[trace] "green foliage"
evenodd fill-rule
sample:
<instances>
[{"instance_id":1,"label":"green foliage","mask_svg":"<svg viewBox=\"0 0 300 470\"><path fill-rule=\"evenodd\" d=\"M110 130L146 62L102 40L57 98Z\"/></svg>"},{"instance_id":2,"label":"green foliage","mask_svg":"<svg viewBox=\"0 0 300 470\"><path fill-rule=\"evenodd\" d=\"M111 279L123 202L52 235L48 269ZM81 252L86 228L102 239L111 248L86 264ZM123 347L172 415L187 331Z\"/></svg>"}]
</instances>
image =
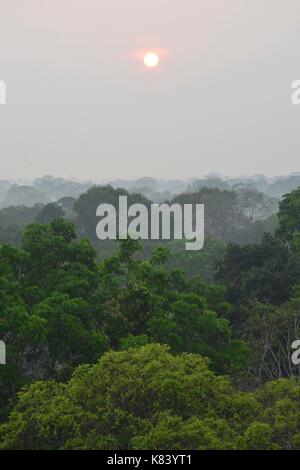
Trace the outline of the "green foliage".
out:
<instances>
[{"instance_id":1,"label":"green foliage","mask_svg":"<svg viewBox=\"0 0 300 470\"><path fill-rule=\"evenodd\" d=\"M276 211L277 205L277 201L268 197L262 193L249 188L245 188L233 190L219 188L213 184L211 188L205 186L194 192L180 194L172 199L170 203L189 204L196 204L203 203L205 206L205 239L212 238L226 242L242 244L253 243L259 243L264 232L268 228L274 231L274 224L270 223L270 218Z\"/></svg>"},{"instance_id":2,"label":"green foliage","mask_svg":"<svg viewBox=\"0 0 300 470\"><path fill-rule=\"evenodd\" d=\"M291 297L294 287L300 280L300 264L299 260L280 239L266 234L260 245L249 245L242 247L235 245L229 245L224 257L219 263L216 277L218 281L225 285L228 289L230 302L236 305L240 305L251 300L278 305L286 301Z\"/></svg>"},{"instance_id":3,"label":"green foliage","mask_svg":"<svg viewBox=\"0 0 300 470\"><path fill-rule=\"evenodd\" d=\"M50 382L37 382L19 393L17 404L11 413L8 422L0 427L1 449L8 449L176 449L180 450L199 449L294 449L298 447L300 428L300 384L293 379L270 382L254 393L235 391L227 377L217 376L209 370L207 361L196 354L171 355L167 347L150 344L145 346L121 352L107 352L94 366L82 366L77 368L71 379L65 384Z\"/></svg>"},{"instance_id":4,"label":"green foliage","mask_svg":"<svg viewBox=\"0 0 300 470\"><path fill-rule=\"evenodd\" d=\"M41 209L41 205L37 203L34 207L16 206L11 206L0 210L0 244L6 244L11 243L17 245L21 244L22 236L22 232L23 228L34 221Z\"/></svg>"},{"instance_id":5,"label":"green foliage","mask_svg":"<svg viewBox=\"0 0 300 470\"><path fill-rule=\"evenodd\" d=\"M191 276L200 276L208 282L212 282L213 280L215 268L218 261L225 253L226 247L225 243L216 239L206 238L203 250L195 251L186 251L184 242L177 240L170 241L166 245L170 253L168 260L166 262L166 267L172 269L181 268L187 274Z\"/></svg>"},{"instance_id":6,"label":"green foliage","mask_svg":"<svg viewBox=\"0 0 300 470\"><path fill-rule=\"evenodd\" d=\"M300 188L297 188L289 193L284 195L282 199L279 204L279 210L278 214L279 224L278 234L282 239L286 241L291 242L295 233L300 231Z\"/></svg>"},{"instance_id":7,"label":"green foliage","mask_svg":"<svg viewBox=\"0 0 300 470\"><path fill-rule=\"evenodd\" d=\"M0 300L1 312L0 335L7 342L8 366L0 369L0 379L3 384L1 391L1 412L5 417L9 399L15 399L16 393L23 384L42 379L66 379L77 364L94 362L111 346L118 349L126 349L153 342L170 345L173 352L193 352L209 357L214 370L242 376L251 353L238 356L228 316L230 308L225 298L226 292L219 286L207 285L197 278L191 279L178 269L169 270L162 265L168 260L169 252L165 247L158 247L147 261L136 258L136 254L141 248L138 242L130 239L121 241L118 253L97 266L95 251L86 239L77 240L72 224L64 220L55 219L49 224L31 224L25 230L22 244L19 249L8 245L2 246L0 253ZM240 349L246 352L248 348L240 342Z\"/></svg>"},{"instance_id":8,"label":"green foliage","mask_svg":"<svg viewBox=\"0 0 300 470\"><path fill-rule=\"evenodd\" d=\"M167 260L168 252L164 247L155 250L149 262L134 258L135 250L139 247L136 241L128 240L120 243L120 252L112 258L105 260L100 266L104 300L103 306L105 313L104 330L110 339L113 347L124 347L124 338L141 337L145 336L152 341L170 345L173 352L190 352L204 355L212 359L212 367L220 371L242 370L248 363L246 348L241 340L240 346L244 353L240 358L236 352L236 348L228 316L230 308L225 298L226 292L218 286L208 286L198 279L189 279L182 270L169 270L163 267L162 263Z\"/></svg>"},{"instance_id":9,"label":"green foliage","mask_svg":"<svg viewBox=\"0 0 300 470\"><path fill-rule=\"evenodd\" d=\"M56 203L49 203L42 208L38 215L36 219L36 223L47 224L51 223L54 220L63 218L65 214L63 209Z\"/></svg>"},{"instance_id":10,"label":"green foliage","mask_svg":"<svg viewBox=\"0 0 300 470\"><path fill-rule=\"evenodd\" d=\"M251 357L251 363L248 372L252 385L259 384L264 381L286 377L298 376L298 367L292 363L291 356L291 345L294 340L300 337L300 324L299 311L300 303L299 292L296 291L290 301L279 307L266 304L254 303L243 310L244 318L240 333L242 337L246 337L252 352Z\"/></svg>"},{"instance_id":11,"label":"green foliage","mask_svg":"<svg viewBox=\"0 0 300 470\"><path fill-rule=\"evenodd\" d=\"M88 241L82 239L79 243L74 241L75 236L72 224L61 220L55 220L49 225L41 225L35 224L28 226L25 232L22 245L20 249L7 245L0 246L0 337L7 342L7 365L0 368L0 415L5 416L9 399L14 399L16 393L22 384L39 379L55 378L69 376L75 366L83 362L95 362L109 347L109 340L102 328L99 287L100 281L96 263L96 254Z\"/></svg>"}]
</instances>

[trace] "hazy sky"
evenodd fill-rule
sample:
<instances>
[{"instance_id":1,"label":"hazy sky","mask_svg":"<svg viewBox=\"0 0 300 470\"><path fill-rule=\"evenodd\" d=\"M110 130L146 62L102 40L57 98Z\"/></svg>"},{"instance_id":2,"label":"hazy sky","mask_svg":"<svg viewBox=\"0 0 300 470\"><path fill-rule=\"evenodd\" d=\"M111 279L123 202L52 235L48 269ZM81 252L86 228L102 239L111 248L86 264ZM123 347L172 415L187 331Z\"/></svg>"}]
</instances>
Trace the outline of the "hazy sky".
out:
<instances>
[{"instance_id":1,"label":"hazy sky","mask_svg":"<svg viewBox=\"0 0 300 470\"><path fill-rule=\"evenodd\" d=\"M1 178L35 177L50 174L57 176L100 179L111 177L133 178L140 176L182 177L200 176L212 171L230 175L264 173L271 175L300 171L300 106L291 105L291 82L300 78L300 0L20 0L0 0L0 79L7 83L7 105L0 105L0 138ZM146 70L141 59L143 52L152 49L162 52L159 68L153 71Z\"/></svg>"}]
</instances>

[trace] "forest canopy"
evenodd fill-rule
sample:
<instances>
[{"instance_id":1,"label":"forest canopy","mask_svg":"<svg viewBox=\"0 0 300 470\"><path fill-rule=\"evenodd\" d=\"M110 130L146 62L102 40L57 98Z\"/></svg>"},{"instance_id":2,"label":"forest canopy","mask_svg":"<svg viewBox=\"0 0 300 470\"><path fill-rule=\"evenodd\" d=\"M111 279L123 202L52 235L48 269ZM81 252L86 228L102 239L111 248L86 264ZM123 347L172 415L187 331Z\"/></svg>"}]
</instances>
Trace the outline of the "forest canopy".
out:
<instances>
[{"instance_id":1,"label":"forest canopy","mask_svg":"<svg viewBox=\"0 0 300 470\"><path fill-rule=\"evenodd\" d=\"M292 342L300 337L300 257L297 221L291 207L300 206L300 193L296 190L285 196L279 206L277 230L263 235L258 242L237 244L223 236L208 236L206 250L186 257L178 242L143 244L130 239L120 241L112 247L106 246L101 257L92 234L94 215L87 210L91 201L96 205L100 198L118 197L120 191L107 187L91 189L76 200L71 198L24 212L24 227L16 243L3 243L0 247L0 337L7 344L7 364L0 367L0 447L5 449L300 449L300 367L292 362ZM196 196L191 193L176 200L191 201ZM219 193L204 190L205 198ZM8 220L13 212L16 208L5 211Z\"/></svg>"}]
</instances>

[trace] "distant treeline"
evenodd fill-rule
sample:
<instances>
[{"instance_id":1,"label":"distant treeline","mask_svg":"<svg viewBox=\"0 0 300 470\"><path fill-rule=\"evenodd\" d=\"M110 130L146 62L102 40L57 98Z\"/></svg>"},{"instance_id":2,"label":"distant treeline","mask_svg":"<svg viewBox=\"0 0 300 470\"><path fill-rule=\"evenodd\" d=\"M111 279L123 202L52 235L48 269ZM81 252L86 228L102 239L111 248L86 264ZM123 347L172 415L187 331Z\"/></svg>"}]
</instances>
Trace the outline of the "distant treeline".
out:
<instances>
[{"instance_id":1,"label":"distant treeline","mask_svg":"<svg viewBox=\"0 0 300 470\"><path fill-rule=\"evenodd\" d=\"M246 243L259 241L264 231L272 231L275 227L275 220L274 215L277 211L278 201L252 189L243 188L234 190L211 188L205 187L194 192L186 192L164 201L170 204L176 203L183 204L190 203L197 204L201 203L205 204L205 210L206 236L213 237L223 241L234 241L238 243ZM100 203L113 203L117 208L119 195L127 195L129 204L142 203L149 206L154 201L149 199L141 193L132 193L122 188L115 189L111 186L93 186L77 197L65 196L54 202L46 202L42 199L29 202L26 198L27 189L18 202L15 200L11 205L0 210L0 241L17 243L20 238L17 234L19 229L34 221L47 223L57 217L64 217L75 222L78 233L87 235L96 242L95 229L97 223L96 214L96 209ZM22 191L22 187L18 187L18 191Z\"/></svg>"},{"instance_id":2,"label":"distant treeline","mask_svg":"<svg viewBox=\"0 0 300 470\"><path fill-rule=\"evenodd\" d=\"M176 196L183 193L197 192L203 188L210 188L224 190L230 190L251 189L263 193L272 198L281 199L283 195L297 188L300 184L300 173L269 178L263 175L257 175L250 177L243 177L231 178L212 173L204 178L192 178L185 180L170 180L147 177L144 177L132 180L113 180L100 183L102 185L111 185L114 189L123 188L130 193L139 193L146 197L153 202L162 202L166 200L170 200ZM50 202L56 202L65 197L70 197L77 198L93 186L98 183L90 181L83 181L69 180L62 178L57 178L50 176L46 176L32 181L19 181L15 182L7 180L0 180L0 208L8 207L12 205L17 206L24 205L30 207L36 204L46 204Z\"/></svg>"}]
</instances>

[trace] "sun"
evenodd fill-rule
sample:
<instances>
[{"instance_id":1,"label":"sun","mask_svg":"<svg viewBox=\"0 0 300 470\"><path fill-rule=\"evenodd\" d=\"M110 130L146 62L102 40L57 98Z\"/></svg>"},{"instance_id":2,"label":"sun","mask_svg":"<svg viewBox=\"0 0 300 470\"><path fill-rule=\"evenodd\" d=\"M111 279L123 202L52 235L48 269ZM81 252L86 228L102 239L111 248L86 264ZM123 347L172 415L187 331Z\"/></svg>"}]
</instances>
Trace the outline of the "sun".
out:
<instances>
[{"instance_id":1,"label":"sun","mask_svg":"<svg viewBox=\"0 0 300 470\"><path fill-rule=\"evenodd\" d=\"M159 58L157 54L153 52L148 52L144 57L144 62L145 66L149 68L153 68L157 67L157 66L159 62Z\"/></svg>"}]
</instances>

